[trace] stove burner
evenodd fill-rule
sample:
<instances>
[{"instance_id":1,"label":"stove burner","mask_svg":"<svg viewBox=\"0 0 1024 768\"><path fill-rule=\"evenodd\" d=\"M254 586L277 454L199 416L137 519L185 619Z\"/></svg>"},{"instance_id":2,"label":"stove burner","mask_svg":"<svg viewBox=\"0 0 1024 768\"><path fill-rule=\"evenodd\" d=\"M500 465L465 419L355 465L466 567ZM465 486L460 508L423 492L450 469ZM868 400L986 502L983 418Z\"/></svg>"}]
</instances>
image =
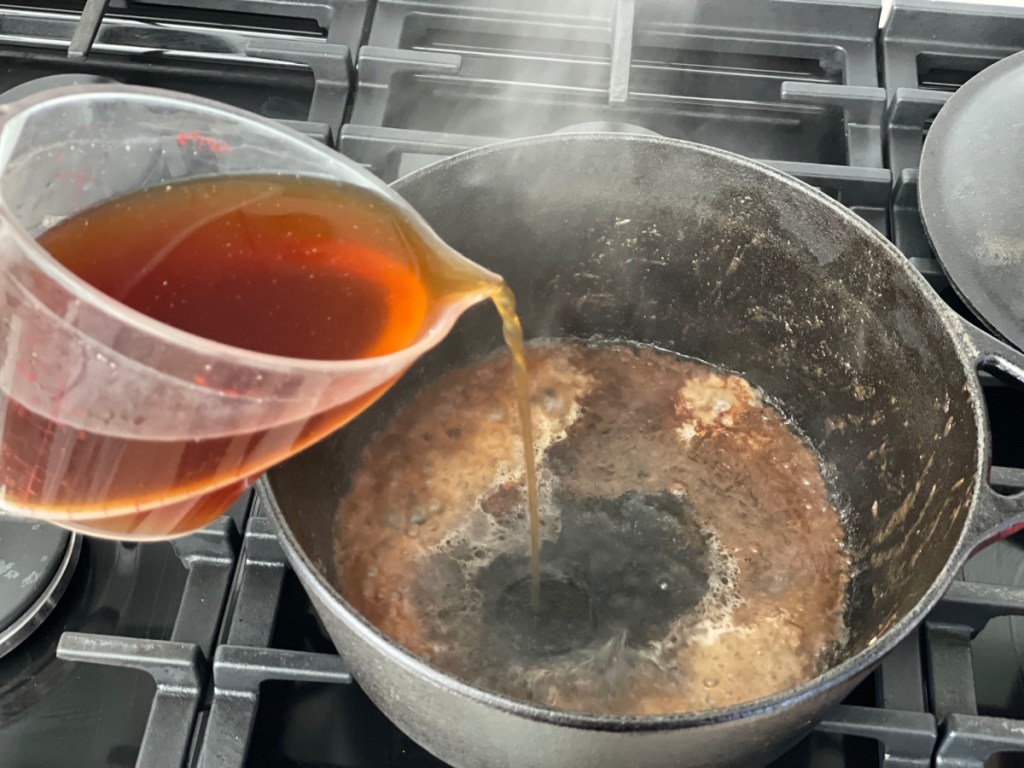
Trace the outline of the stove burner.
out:
<instances>
[{"instance_id":1,"label":"stove burner","mask_svg":"<svg viewBox=\"0 0 1024 768\"><path fill-rule=\"evenodd\" d=\"M8 653L33 632L51 612L67 587L79 555L81 543L78 535L47 524L15 519L0 520L0 658Z\"/></svg>"},{"instance_id":2,"label":"stove burner","mask_svg":"<svg viewBox=\"0 0 1024 768\"><path fill-rule=\"evenodd\" d=\"M0 104L10 103L56 88L84 85L109 84L117 82L112 79L96 75L82 74L75 73L47 76L28 81L15 86L0 95Z\"/></svg>"}]
</instances>

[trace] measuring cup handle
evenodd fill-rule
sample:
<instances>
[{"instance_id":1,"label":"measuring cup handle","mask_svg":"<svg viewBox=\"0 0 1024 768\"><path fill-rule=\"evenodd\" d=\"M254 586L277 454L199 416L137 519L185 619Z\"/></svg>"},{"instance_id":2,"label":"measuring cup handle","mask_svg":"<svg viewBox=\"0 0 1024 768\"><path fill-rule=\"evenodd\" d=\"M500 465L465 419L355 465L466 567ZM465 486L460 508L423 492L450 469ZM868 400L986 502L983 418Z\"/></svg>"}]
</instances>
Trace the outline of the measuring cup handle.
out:
<instances>
[{"instance_id":1,"label":"measuring cup handle","mask_svg":"<svg viewBox=\"0 0 1024 768\"><path fill-rule=\"evenodd\" d=\"M976 550L996 539L1004 538L1024 528L1024 489L1012 495L1000 494L991 487L990 482L985 482L980 489L977 507L973 512L971 527ZM963 330L973 344L972 355L976 374L982 367L1011 385L1024 388L1024 354L986 332L960 319ZM989 444L987 451L992 450Z\"/></svg>"}]
</instances>

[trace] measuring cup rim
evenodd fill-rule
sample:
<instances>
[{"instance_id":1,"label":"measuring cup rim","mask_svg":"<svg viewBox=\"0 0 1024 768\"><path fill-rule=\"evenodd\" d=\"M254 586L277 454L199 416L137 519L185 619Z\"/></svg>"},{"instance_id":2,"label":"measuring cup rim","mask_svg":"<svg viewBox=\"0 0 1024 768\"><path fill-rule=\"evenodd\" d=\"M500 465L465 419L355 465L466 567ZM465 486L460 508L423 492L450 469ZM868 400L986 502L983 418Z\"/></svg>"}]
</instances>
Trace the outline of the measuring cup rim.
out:
<instances>
[{"instance_id":1,"label":"measuring cup rim","mask_svg":"<svg viewBox=\"0 0 1024 768\"><path fill-rule=\"evenodd\" d=\"M89 283L56 260L20 223L0 188L0 227L7 226L19 242L26 257L32 264L70 294L113 318L158 341L214 357L219 361L279 372L289 372L299 369L313 373L335 374L360 372L386 365L400 366L412 361L439 343L465 309L488 296L485 292L469 293L442 304L440 312L414 343L389 354L346 360L323 360L291 357L254 351L221 342L180 329L155 319L115 299ZM0 157L4 151L3 133L15 118L25 119L36 109L66 101L112 96L120 100L159 100L189 104L191 108L211 111L235 120L258 124L307 150L317 151L362 177L368 185L397 204L417 223L433 234L423 218L387 185L363 167L296 131L275 121L220 102L171 90L114 83L68 86L51 89L0 107Z\"/></svg>"}]
</instances>

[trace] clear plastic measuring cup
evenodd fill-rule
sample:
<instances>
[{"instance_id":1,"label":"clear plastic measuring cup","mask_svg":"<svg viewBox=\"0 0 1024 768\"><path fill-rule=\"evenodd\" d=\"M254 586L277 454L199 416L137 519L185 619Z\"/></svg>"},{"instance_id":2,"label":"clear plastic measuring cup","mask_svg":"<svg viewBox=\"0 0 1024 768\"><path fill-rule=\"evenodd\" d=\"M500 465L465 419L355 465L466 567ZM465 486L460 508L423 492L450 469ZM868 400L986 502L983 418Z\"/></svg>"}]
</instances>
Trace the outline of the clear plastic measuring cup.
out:
<instances>
[{"instance_id":1,"label":"clear plastic measuring cup","mask_svg":"<svg viewBox=\"0 0 1024 768\"><path fill-rule=\"evenodd\" d=\"M0 510L40 518L74 530L123 539L167 538L196 530L220 514L263 470L338 428L366 408L420 356L442 339L465 309L491 294L483 290L455 293L434 303L413 343L396 353L355 361L310 361L257 353L214 342L162 324L108 297L60 265L34 239L62 219L110 199L173 181L220 174L275 174L325 176L372 190L395 207L429 245L445 254L453 269L493 283L499 279L446 248L423 220L382 182L341 155L271 121L210 101L161 90L102 84L55 90L0 109Z\"/></svg>"}]
</instances>

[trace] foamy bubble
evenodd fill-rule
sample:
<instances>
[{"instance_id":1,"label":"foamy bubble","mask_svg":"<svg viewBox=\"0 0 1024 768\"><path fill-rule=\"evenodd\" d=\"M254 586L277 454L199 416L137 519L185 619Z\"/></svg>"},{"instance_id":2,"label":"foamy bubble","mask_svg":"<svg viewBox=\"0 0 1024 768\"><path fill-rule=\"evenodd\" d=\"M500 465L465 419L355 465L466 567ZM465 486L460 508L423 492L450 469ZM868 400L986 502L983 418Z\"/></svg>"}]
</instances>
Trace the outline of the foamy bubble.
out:
<instances>
[{"instance_id":1,"label":"foamy bubble","mask_svg":"<svg viewBox=\"0 0 1024 768\"><path fill-rule=\"evenodd\" d=\"M694 612L694 616L698 618L696 625L685 633L689 642L705 645L713 644L722 633L734 631L736 627L733 618L734 611L745 602L738 590L739 574L739 566L732 554L723 547L715 531L709 527L704 527L703 531L707 537L709 554L708 560L712 567L708 575L708 590Z\"/></svg>"}]
</instances>

